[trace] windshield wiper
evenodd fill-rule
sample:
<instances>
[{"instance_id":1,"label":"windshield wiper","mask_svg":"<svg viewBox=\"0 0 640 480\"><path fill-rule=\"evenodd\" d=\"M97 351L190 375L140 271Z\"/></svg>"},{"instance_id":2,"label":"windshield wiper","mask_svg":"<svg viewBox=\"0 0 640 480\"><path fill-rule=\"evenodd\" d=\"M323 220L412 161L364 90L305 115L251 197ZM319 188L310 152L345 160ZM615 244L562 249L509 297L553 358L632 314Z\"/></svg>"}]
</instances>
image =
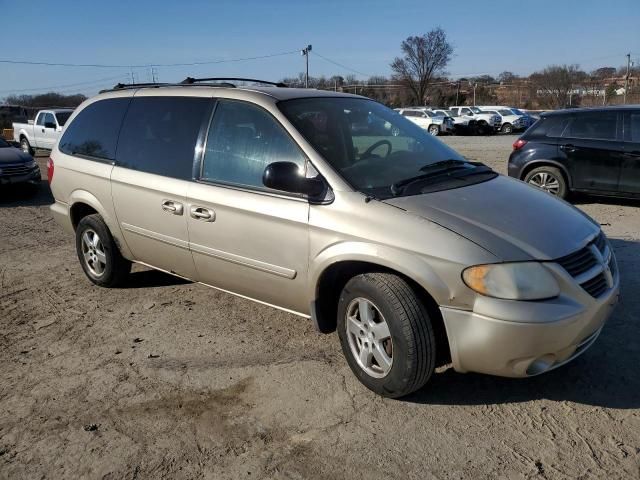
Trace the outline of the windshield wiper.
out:
<instances>
[{"instance_id":1,"label":"windshield wiper","mask_svg":"<svg viewBox=\"0 0 640 480\"><path fill-rule=\"evenodd\" d=\"M417 182L429 179L436 179L440 180L442 176L451 177L454 172L459 172L462 170L466 170L463 175L478 174L492 172L490 168L479 162L472 162L452 159L437 162L424 166L419 170L427 172L419 175L401 180L391 185L391 191L394 196L401 194L408 186ZM463 176L461 175L455 175L454 179Z\"/></svg>"}]
</instances>

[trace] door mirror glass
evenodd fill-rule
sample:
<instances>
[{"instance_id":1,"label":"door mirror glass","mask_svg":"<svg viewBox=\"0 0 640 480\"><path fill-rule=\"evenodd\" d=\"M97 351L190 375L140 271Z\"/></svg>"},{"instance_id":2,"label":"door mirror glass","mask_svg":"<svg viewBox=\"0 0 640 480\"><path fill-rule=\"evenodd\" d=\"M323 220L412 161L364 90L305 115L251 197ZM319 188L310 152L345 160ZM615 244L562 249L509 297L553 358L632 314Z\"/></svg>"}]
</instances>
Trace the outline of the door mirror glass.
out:
<instances>
[{"instance_id":1,"label":"door mirror glass","mask_svg":"<svg viewBox=\"0 0 640 480\"><path fill-rule=\"evenodd\" d=\"M324 191L325 187L324 181L318 176L314 178L306 178L303 171L296 163L290 162L275 162L268 165L265 169L263 175L263 184L268 188L290 193L303 194L311 197L315 197L319 195Z\"/></svg>"}]
</instances>

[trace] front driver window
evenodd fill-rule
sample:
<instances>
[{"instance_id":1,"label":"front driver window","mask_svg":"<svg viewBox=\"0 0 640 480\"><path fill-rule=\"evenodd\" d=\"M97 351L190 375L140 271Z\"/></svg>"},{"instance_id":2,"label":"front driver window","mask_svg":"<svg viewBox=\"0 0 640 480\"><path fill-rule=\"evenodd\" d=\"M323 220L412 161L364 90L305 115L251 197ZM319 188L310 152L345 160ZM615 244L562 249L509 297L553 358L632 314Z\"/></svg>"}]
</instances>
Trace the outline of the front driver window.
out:
<instances>
[{"instance_id":1,"label":"front driver window","mask_svg":"<svg viewBox=\"0 0 640 480\"><path fill-rule=\"evenodd\" d=\"M273 117L261 109L243 102L223 100L218 103L208 135L201 176L202 180L266 189L263 184L262 179L265 168L271 163L280 161L297 163L302 170L305 165L305 158L298 147ZM309 119L309 121L321 121L321 119Z\"/></svg>"}]
</instances>

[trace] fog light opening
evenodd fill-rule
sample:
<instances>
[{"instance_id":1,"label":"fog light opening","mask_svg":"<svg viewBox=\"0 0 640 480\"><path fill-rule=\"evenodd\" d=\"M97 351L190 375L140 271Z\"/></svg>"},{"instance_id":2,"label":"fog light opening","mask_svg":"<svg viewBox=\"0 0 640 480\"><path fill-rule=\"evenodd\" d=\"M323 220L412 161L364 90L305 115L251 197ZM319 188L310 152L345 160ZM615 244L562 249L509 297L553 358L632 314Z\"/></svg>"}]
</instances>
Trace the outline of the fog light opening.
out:
<instances>
[{"instance_id":1,"label":"fog light opening","mask_svg":"<svg viewBox=\"0 0 640 480\"><path fill-rule=\"evenodd\" d=\"M535 375L541 374L550 369L554 365L555 361L555 356L551 354L537 358L533 361L526 370L526 374L530 376Z\"/></svg>"}]
</instances>

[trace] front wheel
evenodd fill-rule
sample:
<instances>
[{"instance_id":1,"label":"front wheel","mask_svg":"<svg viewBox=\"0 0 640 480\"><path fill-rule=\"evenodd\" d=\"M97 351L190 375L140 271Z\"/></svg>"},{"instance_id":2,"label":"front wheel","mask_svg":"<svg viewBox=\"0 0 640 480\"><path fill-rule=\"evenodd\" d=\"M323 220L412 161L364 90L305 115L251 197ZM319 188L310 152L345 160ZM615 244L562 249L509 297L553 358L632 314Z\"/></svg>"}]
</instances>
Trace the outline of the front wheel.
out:
<instances>
[{"instance_id":1,"label":"front wheel","mask_svg":"<svg viewBox=\"0 0 640 480\"><path fill-rule=\"evenodd\" d=\"M534 169L527 173L524 180L525 182L550 194L562 198L566 198L568 193L567 183L562 173L558 168L549 166L543 166Z\"/></svg>"},{"instance_id":2,"label":"front wheel","mask_svg":"<svg viewBox=\"0 0 640 480\"><path fill-rule=\"evenodd\" d=\"M431 125L428 127L428 131L432 136L436 136L439 135L440 131L440 127L437 125Z\"/></svg>"},{"instance_id":3,"label":"front wheel","mask_svg":"<svg viewBox=\"0 0 640 480\"><path fill-rule=\"evenodd\" d=\"M395 398L406 395L417 390L427 383L435 368L436 356L434 331L427 310L411 287L400 277L387 273L369 273L356 276L347 283L340 296L338 307L338 332L343 352L352 371L367 388L383 396Z\"/></svg>"},{"instance_id":4,"label":"front wheel","mask_svg":"<svg viewBox=\"0 0 640 480\"><path fill-rule=\"evenodd\" d=\"M513 127L511 124L507 123L505 123L502 127L501 129L502 133L507 134L511 134L513 131Z\"/></svg>"},{"instance_id":5,"label":"front wheel","mask_svg":"<svg viewBox=\"0 0 640 480\"><path fill-rule=\"evenodd\" d=\"M121 254L107 226L100 215L92 214L81 219L76 229L76 247L79 260L86 275L93 284L105 287L115 287L124 284L131 269L131 262L124 258Z\"/></svg>"}]
</instances>

